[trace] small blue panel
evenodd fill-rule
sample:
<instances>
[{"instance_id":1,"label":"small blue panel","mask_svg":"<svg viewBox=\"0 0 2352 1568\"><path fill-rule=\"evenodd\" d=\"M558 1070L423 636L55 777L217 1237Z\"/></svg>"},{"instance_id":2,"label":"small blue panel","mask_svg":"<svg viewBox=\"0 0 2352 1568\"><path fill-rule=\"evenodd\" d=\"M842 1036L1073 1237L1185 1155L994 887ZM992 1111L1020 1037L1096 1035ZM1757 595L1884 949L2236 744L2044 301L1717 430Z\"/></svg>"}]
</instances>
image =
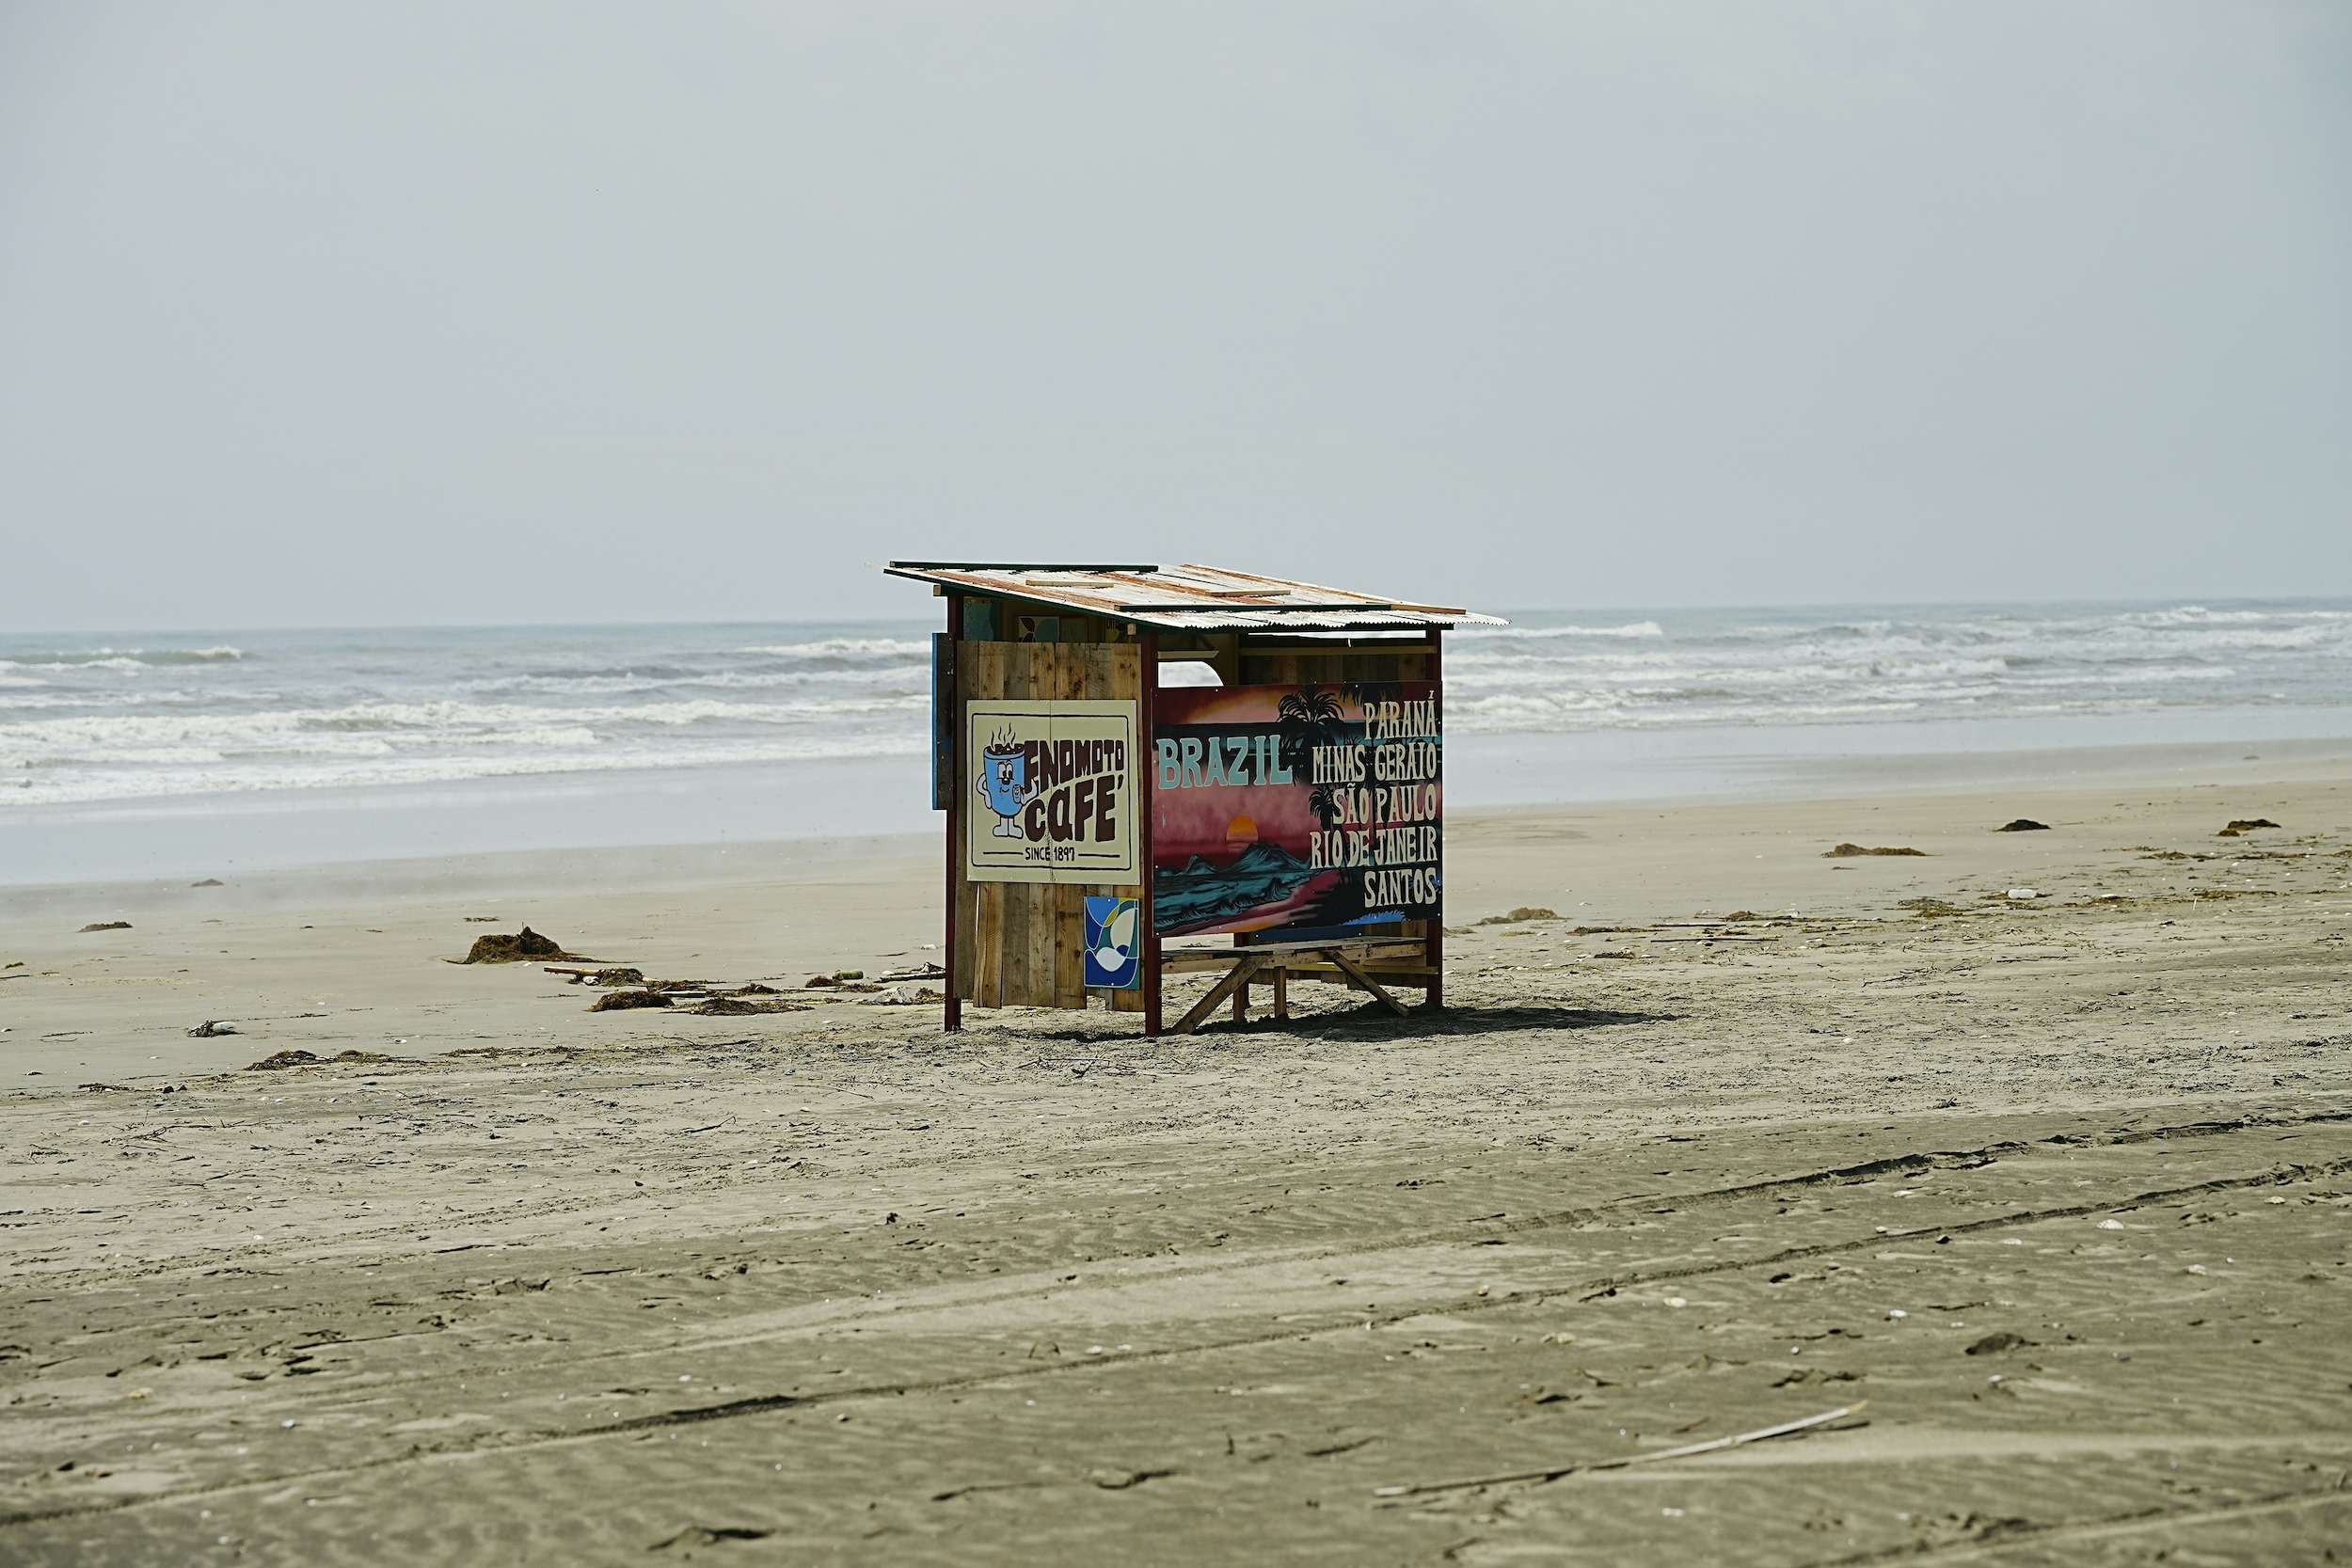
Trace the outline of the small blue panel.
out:
<instances>
[{"instance_id":1,"label":"small blue panel","mask_svg":"<svg viewBox=\"0 0 2352 1568\"><path fill-rule=\"evenodd\" d=\"M1131 990L1139 988L1142 934L1138 899L1089 895L1084 901L1084 985L1089 989Z\"/></svg>"}]
</instances>

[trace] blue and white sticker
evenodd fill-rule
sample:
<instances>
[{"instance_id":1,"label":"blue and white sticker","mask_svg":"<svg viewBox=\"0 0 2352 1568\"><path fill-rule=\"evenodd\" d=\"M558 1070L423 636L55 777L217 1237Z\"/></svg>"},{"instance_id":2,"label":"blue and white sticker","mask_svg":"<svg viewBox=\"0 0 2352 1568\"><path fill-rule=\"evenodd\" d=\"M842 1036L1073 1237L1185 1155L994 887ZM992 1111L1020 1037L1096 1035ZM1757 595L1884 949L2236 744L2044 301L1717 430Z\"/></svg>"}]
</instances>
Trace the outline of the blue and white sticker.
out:
<instances>
[{"instance_id":1,"label":"blue and white sticker","mask_svg":"<svg viewBox=\"0 0 2352 1568\"><path fill-rule=\"evenodd\" d=\"M1089 989L1130 990L1139 987L1141 938L1138 900L1110 895L1087 895L1084 900L1084 985Z\"/></svg>"}]
</instances>

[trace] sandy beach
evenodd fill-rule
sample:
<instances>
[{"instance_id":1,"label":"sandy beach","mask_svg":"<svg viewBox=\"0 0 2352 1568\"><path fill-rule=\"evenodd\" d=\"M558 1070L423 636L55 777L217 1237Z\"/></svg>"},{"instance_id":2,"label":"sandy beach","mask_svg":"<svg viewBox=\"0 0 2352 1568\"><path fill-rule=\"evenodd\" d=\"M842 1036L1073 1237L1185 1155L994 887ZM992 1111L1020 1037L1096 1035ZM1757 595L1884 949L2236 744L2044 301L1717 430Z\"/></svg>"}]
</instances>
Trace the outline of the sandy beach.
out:
<instances>
[{"instance_id":1,"label":"sandy beach","mask_svg":"<svg viewBox=\"0 0 2352 1568\"><path fill-rule=\"evenodd\" d=\"M1450 1011L1400 1023L1338 989L1303 988L1299 1016L1145 1044L1130 1016L982 1011L955 1037L902 989L807 990L810 976L914 969L939 957L937 846L900 839L469 857L154 883L12 889L0 901L0 1560L26 1563L410 1561L1635 1563L2318 1561L2352 1534L2352 754L2315 746L2270 760L2130 756L2069 787L1939 791L1932 777L1840 799L1553 808L1460 816L1448 832ZM755 1014L587 1010L596 994L538 964L455 965L476 937L531 926L587 959L754 992ZM1841 841L1920 855L1826 856ZM1795 1421L1802 1431L1685 1453Z\"/></svg>"},{"instance_id":2,"label":"sandy beach","mask_svg":"<svg viewBox=\"0 0 2352 1568\"><path fill-rule=\"evenodd\" d=\"M0 8L0 1568L2173 1568L2352 1566L2352 2L1301 5L194 5Z\"/></svg>"}]
</instances>

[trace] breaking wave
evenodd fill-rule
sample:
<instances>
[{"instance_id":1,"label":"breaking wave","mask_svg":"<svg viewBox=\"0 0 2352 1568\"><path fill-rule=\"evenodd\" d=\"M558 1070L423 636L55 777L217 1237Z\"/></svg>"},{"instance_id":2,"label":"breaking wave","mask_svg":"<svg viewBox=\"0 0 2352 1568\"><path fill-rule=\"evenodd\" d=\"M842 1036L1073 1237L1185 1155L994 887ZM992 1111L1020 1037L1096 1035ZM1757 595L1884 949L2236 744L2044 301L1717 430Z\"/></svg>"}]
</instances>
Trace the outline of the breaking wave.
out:
<instances>
[{"instance_id":1,"label":"breaking wave","mask_svg":"<svg viewBox=\"0 0 2352 1568\"><path fill-rule=\"evenodd\" d=\"M250 657L243 650L230 645L193 649L114 649L11 651L6 658L0 658L0 668L36 669L50 671L66 671L83 668L135 669L153 666L197 665L241 661Z\"/></svg>"},{"instance_id":2,"label":"breaking wave","mask_svg":"<svg viewBox=\"0 0 2352 1568\"><path fill-rule=\"evenodd\" d=\"M57 802L920 754L929 746L930 626L846 623L747 635L741 626L239 634L235 647L146 638L81 647L0 635L0 809ZM1677 610L1649 618L1534 614L1509 627L1465 629L1448 641L1446 714L1454 733L1507 735L1947 721L2167 710L2344 705L2352 701L2352 604L2333 602L2112 606L1855 607L1833 611ZM1206 665L1169 664L1169 684L1214 680Z\"/></svg>"}]
</instances>

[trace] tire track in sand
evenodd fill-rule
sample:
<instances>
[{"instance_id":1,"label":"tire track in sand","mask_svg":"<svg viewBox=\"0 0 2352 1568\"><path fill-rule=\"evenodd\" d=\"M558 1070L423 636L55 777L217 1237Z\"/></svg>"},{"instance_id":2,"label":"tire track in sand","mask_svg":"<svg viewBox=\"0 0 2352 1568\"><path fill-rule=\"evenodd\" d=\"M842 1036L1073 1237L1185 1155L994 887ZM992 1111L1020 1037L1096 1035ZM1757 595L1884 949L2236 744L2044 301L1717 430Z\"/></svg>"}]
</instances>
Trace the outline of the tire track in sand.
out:
<instances>
[{"instance_id":1,"label":"tire track in sand","mask_svg":"<svg viewBox=\"0 0 2352 1568\"><path fill-rule=\"evenodd\" d=\"M1324 1328L1254 1333L1052 1364L930 1380L873 1384L805 1394L773 1393L565 1430L490 1433L413 1446L405 1452L342 1464L279 1471L269 1476L0 1513L0 1529L257 1492L319 1480L346 1478L413 1465L528 1452L587 1444L655 1431L843 1403L939 1394L1182 1360L1285 1342L1306 1343L1363 1332L1363 1325L1390 1326L1437 1311L1461 1316L1566 1298L1590 1301L1633 1285L1697 1277L1883 1247L1890 1242L1937 1234L1957 1235L2026 1227L2119 1209L2167 1203L2204 1194L2281 1185L2352 1172L2352 1157L2297 1165L1963 1222L1792 1247L1700 1264L1668 1265L1554 1287L1531 1289L1359 1318ZM1999 1544L1983 1542L1967 1549L1993 1549ZM1849 1560L1858 1564L1903 1558Z\"/></svg>"},{"instance_id":2,"label":"tire track in sand","mask_svg":"<svg viewBox=\"0 0 2352 1568\"><path fill-rule=\"evenodd\" d=\"M1958 1563L1994 1559L2011 1550L2083 1544L2156 1530L2175 1531L2203 1524L2232 1523L2337 1503L2352 1508L2351 1477L2342 1474L2325 1487L2280 1492L2200 1509L2147 1509L2090 1519L2042 1523L2024 1520L1999 1520L1989 1524L1969 1538L1946 1544L1894 1546L1817 1561L1806 1568L1866 1568L1893 1563Z\"/></svg>"}]
</instances>

